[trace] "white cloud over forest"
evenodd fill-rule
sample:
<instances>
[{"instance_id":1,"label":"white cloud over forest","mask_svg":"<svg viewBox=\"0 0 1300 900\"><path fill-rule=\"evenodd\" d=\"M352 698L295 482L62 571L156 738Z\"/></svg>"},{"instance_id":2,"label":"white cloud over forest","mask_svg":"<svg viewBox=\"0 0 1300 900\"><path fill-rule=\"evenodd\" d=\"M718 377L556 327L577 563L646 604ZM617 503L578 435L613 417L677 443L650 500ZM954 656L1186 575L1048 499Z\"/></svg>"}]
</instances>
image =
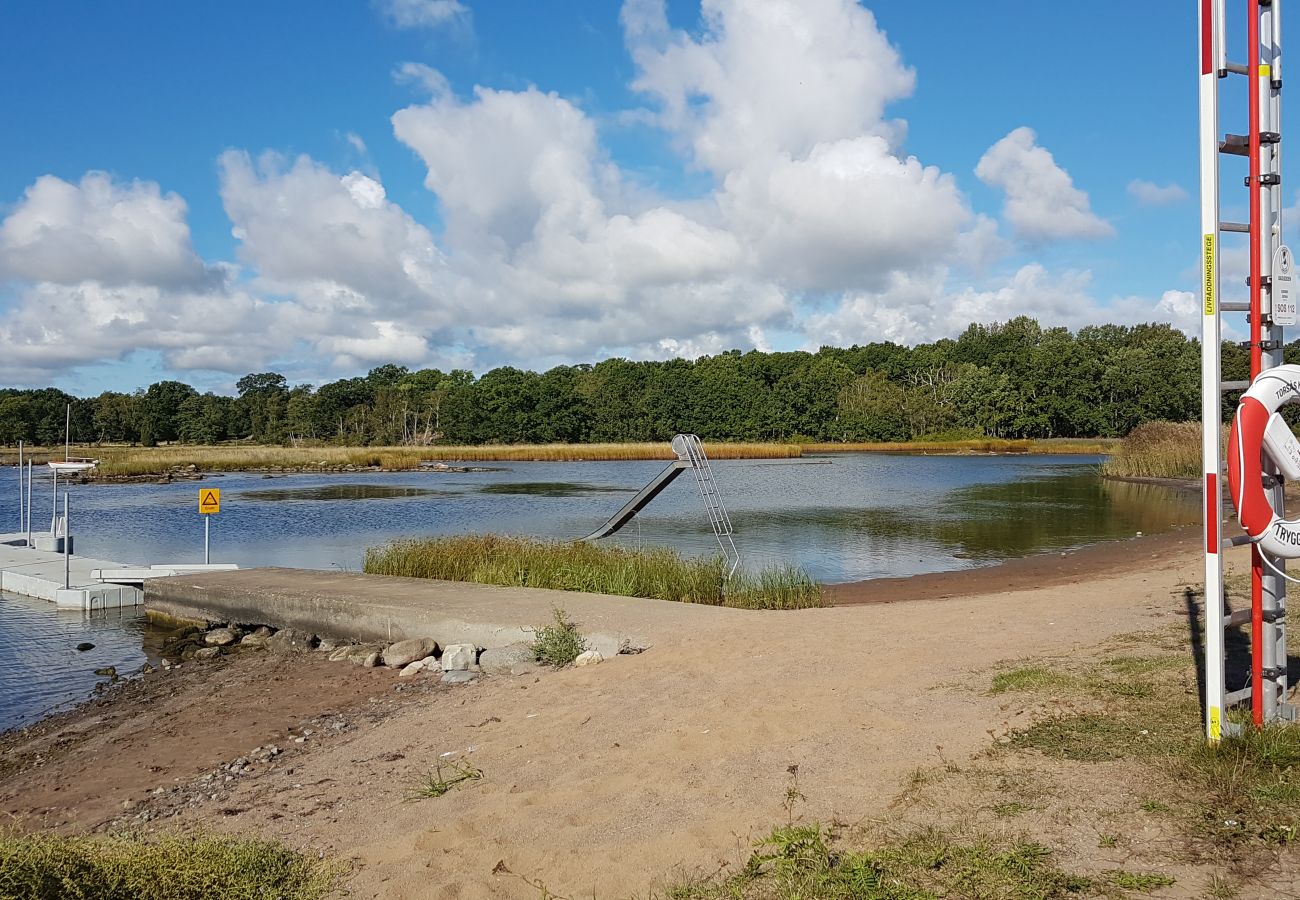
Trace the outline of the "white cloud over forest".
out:
<instances>
[{"instance_id":1,"label":"white cloud over forest","mask_svg":"<svg viewBox=\"0 0 1300 900\"><path fill-rule=\"evenodd\" d=\"M703 0L700 26L689 33L669 28L661 0L627 0L621 18L643 108L635 117L659 129L687 167L707 174L712 186L687 200L662 197L611 159L597 120L573 100L536 86L514 91L485 85L459 96L437 70L417 61L397 66L394 77L420 86L427 98L390 113L394 136L420 159L440 220L424 223L392 199L376 172L336 171L315 159L230 150L218 159L220 196L238 246L235 260L202 261L191 244L185 200L148 181L123 182L93 171L74 184L48 175L37 179L0 222L0 276L16 299L0 317L1 375L41 380L64 366L119 359L134 349L157 350L173 370L208 369L237 374L273 366L307 377L333 377L390 361L410 365L545 365L617 354L650 357L769 345L776 333L806 344L933 340L969 324L1030 313L1053 325L1195 316L1179 294L1098 302L1087 271L1053 271L1037 263L996 274L1011 246L1003 230L1026 242L1105 238L1114 232L1028 127L1017 128L988 150L974 171L1006 196L1001 223L974 211L958 177L906 152L906 122L890 118L889 106L914 92L917 77L868 11L851 0ZM470 13L456 0L383 0L382 14L401 27L437 27Z\"/></svg>"}]
</instances>

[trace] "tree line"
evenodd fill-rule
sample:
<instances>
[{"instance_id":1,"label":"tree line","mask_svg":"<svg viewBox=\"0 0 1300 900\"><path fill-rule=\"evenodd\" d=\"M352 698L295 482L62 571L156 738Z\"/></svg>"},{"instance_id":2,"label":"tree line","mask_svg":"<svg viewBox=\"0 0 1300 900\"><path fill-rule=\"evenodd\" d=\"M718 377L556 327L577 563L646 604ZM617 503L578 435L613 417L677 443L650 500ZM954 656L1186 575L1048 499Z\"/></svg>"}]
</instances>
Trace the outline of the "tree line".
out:
<instances>
[{"instance_id":1,"label":"tree line","mask_svg":"<svg viewBox=\"0 0 1300 900\"><path fill-rule=\"evenodd\" d=\"M1019 317L1004 323L970 325L960 337L909 347L886 341L807 352L728 352L690 360L634 361L619 358L534 372L506 366L482 374L382 365L359 377L292 387L280 373L251 373L237 381L235 396L204 392L170 379L131 393L111 392L79 399L57 389L0 389L0 443L58 444L63 440L65 405L72 404L72 439L80 443L249 442L281 445L304 442L362 445L663 441L684 430L715 440L778 441L893 441L964 436L1023 438L1122 436L1146 420L1192 420L1199 416L1199 343L1166 324L1089 326L1081 329L1043 328L1033 318ZM1224 378L1246 378L1246 350L1224 343ZM1286 347L1287 361L1300 360L1299 342Z\"/></svg>"}]
</instances>

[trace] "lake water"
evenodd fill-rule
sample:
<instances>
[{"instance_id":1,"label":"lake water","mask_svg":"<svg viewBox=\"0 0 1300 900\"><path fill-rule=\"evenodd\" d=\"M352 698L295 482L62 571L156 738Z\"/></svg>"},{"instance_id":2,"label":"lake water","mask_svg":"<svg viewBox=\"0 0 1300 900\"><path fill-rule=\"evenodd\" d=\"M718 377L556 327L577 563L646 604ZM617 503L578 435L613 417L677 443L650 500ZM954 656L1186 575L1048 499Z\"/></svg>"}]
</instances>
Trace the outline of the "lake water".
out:
<instances>
[{"instance_id":1,"label":"lake water","mask_svg":"<svg viewBox=\"0 0 1300 900\"><path fill-rule=\"evenodd\" d=\"M846 454L787 461L715 461L715 479L735 525L737 545L747 567L792 562L827 583L974 567L1017 556L1162 530L1199 521L1199 496L1155 486L1104 481L1097 476L1098 456L937 456ZM203 524L196 507L200 487L220 487L222 510L212 521L212 561L359 571L365 548L399 537L486 531L573 540L594 530L665 466L664 462L629 462L503 463L486 472L435 472L276 476L238 474L170 484L88 485L70 487L73 528L80 554L131 564L202 561ZM121 672L143 663L142 626L129 615L106 619L56 612L48 602L1 599L0 609L0 708L0 729L29 720L52 705L85 695L96 680L92 669L115 664ZM624 545L668 545L693 556L717 550L691 474L687 471L613 540ZM17 470L0 471L0 531L18 530ZM49 519L53 502L48 477L35 490L36 520ZM99 645L90 655L70 650L83 639Z\"/></svg>"}]
</instances>

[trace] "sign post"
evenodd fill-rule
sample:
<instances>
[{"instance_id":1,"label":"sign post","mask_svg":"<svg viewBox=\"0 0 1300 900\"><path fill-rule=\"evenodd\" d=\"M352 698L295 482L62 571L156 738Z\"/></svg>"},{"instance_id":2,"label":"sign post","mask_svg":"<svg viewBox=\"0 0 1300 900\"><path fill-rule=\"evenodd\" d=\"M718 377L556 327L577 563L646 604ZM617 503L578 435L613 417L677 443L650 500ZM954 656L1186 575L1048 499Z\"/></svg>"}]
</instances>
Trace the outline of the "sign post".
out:
<instances>
[{"instance_id":1,"label":"sign post","mask_svg":"<svg viewBox=\"0 0 1300 900\"><path fill-rule=\"evenodd\" d=\"M220 489L212 488L207 488L199 490L199 511L203 518L205 524L204 531L204 564L210 564L210 526L211 516L220 513Z\"/></svg>"}]
</instances>

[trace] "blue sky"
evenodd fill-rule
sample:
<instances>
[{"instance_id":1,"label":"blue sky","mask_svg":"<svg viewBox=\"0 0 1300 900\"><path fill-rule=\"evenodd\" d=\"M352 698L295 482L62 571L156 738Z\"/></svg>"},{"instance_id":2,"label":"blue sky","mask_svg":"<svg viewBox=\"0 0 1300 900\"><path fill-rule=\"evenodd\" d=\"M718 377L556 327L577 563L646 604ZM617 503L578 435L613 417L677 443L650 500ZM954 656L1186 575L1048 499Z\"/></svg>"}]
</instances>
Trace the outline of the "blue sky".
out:
<instances>
[{"instance_id":1,"label":"blue sky","mask_svg":"<svg viewBox=\"0 0 1300 900\"><path fill-rule=\"evenodd\" d=\"M0 8L0 117L10 138L0 145L0 335L12 351L0 367L5 383L55 383L78 391L135 387L168 375L223 389L246 371L273 368L309 382L358 373L389 358L407 365L546 365L618 355L659 357L755 346L785 348L883 339L930 340L953 333L967 320L1030 313L1048 324L1174 319L1192 307L1196 222L1195 16L1190 6L1148 28L1123 27L1129 4L854 3L842 0L687 3L610 2L383 0L373 3L7 4ZM876 164L871 136L888 133L890 160L916 159L947 186ZM882 32L899 57L868 78L857 73L882 57L874 33ZM850 177L855 202L837 210L832 177ZM790 47L758 20L789 15ZM131 233L110 243L104 223L126 220ZM410 108L410 133L399 137L393 115ZM409 63L425 67L422 81L394 76ZM830 72L806 97L791 87ZM160 211L148 192L184 202ZM364 247L329 243L365 232ZM879 98L883 116L854 116ZM501 187L500 170L530 174ZM755 137L745 123L755 109L763 121ZM477 199L501 191L490 211Z\"/></svg>"}]
</instances>

